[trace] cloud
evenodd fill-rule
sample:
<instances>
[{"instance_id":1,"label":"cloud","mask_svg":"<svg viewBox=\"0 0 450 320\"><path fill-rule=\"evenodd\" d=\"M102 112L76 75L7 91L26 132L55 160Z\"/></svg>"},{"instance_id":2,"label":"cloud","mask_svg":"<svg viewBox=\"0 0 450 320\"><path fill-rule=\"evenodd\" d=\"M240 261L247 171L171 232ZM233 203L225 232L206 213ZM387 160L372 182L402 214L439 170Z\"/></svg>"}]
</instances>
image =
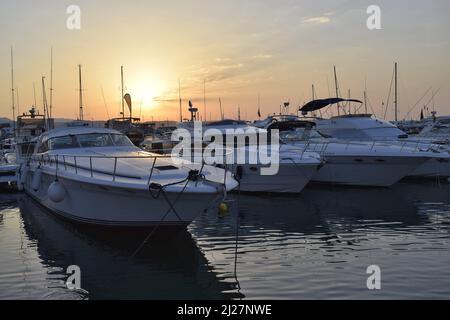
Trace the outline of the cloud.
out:
<instances>
[{"instance_id":1,"label":"cloud","mask_svg":"<svg viewBox=\"0 0 450 320\"><path fill-rule=\"evenodd\" d=\"M213 67L220 70L238 69L243 67L244 65L241 63L236 63L234 64L230 64L214 65Z\"/></svg>"},{"instance_id":2,"label":"cloud","mask_svg":"<svg viewBox=\"0 0 450 320\"><path fill-rule=\"evenodd\" d=\"M311 17L303 20L304 23L313 24L325 24L331 22L330 16L329 14L327 15L319 16L315 17Z\"/></svg>"},{"instance_id":3,"label":"cloud","mask_svg":"<svg viewBox=\"0 0 450 320\"><path fill-rule=\"evenodd\" d=\"M255 55L250 58L252 59L269 59L273 57L271 54L257 54L259 55Z\"/></svg>"}]
</instances>

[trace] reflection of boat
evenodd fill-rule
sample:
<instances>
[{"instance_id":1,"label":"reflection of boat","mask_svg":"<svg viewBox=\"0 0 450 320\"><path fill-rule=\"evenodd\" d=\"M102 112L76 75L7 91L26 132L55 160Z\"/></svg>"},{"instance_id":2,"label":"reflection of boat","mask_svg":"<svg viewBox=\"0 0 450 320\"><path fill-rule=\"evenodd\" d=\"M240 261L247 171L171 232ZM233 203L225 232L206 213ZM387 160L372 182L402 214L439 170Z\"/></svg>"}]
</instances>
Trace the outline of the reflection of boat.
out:
<instances>
[{"instance_id":1,"label":"reflection of boat","mask_svg":"<svg viewBox=\"0 0 450 320\"><path fill-rule=\"evenodd\" d=\"M241 296L231 292L236 287L234 283L220 281L187 231L167 232L154 234L134 258L130 257L148 233L134 230L108 231L88 227L82 228L51 217L48 211L24 195L18 199L26 233L36 246L43 265L52 271L52 279L61 278L60 289L64 287L65 270L71 265L78 265L81 270L81 287L88 292L87 298L94 299L216 299L237 298ZM56 290L54 283L49 290Z\"/></svg>"},{"instance_id":2,"label":"reflection of boat","mask_svg":"<svg viewBox=\"0 0 450 320\"><path fill-rule=\"evenodd\" d=\"M226 193L237 186L237 182L222 169L183 162L178 163L174 159L147 153L132 145L129 139L118 131L101 128L64 128L52 130L40 136L33 155L26 165L22 168L19 180L26 192L42 204L56 213L74 221L92 224L114 226L147 226L151 225L178 226L186 226L200 214L221 201Z\"/></svg>"},{"instance_id":3,"label":"reflection of boat","mask_svg":"<svg viewBox=\"0 0 450 320\"><path fill-rule=\"evenodd\" d=\"M345 228L345 232L360 228L387 228L391 222L393 228L399 228L425 224L429 222L426 216L420 214L419 209L429 203L448 203L448 192L450 192L450 186L444 188L431 184L400 183L389 189L373 189L349 187L343 188L335 188L331 186L309 187L305 189L299 197L287 196L278 196L274 197L259 195L240 194L237 199L241 228L240 233L243 237L244 244L246 235L250 236L256 231L261 232L271 232L278 231L285 234L298 233L302 234L329 233L335 232L341 227ZM201 231L208 228L208 217L200 217L190 228L195 230L194 235L200 235L209 231ZM235 222L235 215L231 215L225 219L220 220L217 228L226 232L231 230L220 223L233 226ZM210 232L215 233L217 229Z\"/></svg>"}]
</instances>

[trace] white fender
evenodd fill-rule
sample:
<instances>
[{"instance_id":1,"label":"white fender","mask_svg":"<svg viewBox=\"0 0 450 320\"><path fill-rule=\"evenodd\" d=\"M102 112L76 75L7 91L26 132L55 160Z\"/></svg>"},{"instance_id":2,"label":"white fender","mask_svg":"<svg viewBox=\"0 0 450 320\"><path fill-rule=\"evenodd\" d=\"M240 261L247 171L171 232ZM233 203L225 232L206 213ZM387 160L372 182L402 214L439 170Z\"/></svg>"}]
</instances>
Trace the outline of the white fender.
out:
<instances>
[{"instance_id":1,"label":"white fender","mask_svg":"<svg viewBox=\"0 0 450 320\"><path fill-rule=\"evenodd\" d=\"M66 190L63 184L57 180L56 180L49 186L48 191L48 195L51 201L58 203L64 200L66 194Z\"/></svg>"},{"instance_id":2,"label":"white fender","mask_svg":"<svg viewBox=\"0 0 450 320\"><path fill-rule=\"evenodd\" d=\"M31 187L34 191L38 191L40 187L41 181L41 177L42 173L41 169L36 169L34 173L31 185Z\"/></svg>"}]
</instances>

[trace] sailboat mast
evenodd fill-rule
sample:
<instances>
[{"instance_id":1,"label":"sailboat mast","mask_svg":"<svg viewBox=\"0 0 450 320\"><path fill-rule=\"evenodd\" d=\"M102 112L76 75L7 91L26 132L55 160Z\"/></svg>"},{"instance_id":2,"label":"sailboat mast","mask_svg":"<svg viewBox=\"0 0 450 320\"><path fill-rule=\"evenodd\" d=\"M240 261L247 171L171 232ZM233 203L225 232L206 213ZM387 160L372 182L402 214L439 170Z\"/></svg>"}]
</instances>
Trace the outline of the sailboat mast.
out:
<instances>
[{"instance_id":1,"label":"sailboat mast","mask_svg":"<svg viewBox=\"0 0 450 320\"><path fill-rule=\"evenodd\" d=\"M49 109L50 109L49 113L50 119L52 116L52 110L53 106L52 102L53 92L53 48L51 48L51 56L50 73L50 100Z\"/></svg>"},{"instance_id":2,"label":"sailboat mast","mask_svg":"<svg viewBox=\"0 0 450 320\"><path fill-rule=\"evenodd\" d=\"M34 107L37 108L37 104L36 93L35 82L33 82L33 86L34 98Z\"/></svg>"},{"instance_id":3,"label":"sailboat mast","mask_svg":"<svg viewBox=\"0 0 450 320\"><path fill-rule=\"evenodd\" d=\"M42 95L44 111L45 122L46 130L48 130L50 129L49 122L49 118L47 101L45 85L45 76L42 76Z\"/></svg>"},{"instance_id":4,"label":"sailboat mast","mask_svg":"<svg viewBox=\"0 0 450 320\"><path fill-rule=\"evenodd\" d=\"M179 110L180 118L180 122L183 122L182 110L182 106L181 91L181 84L180 79L178 80L179 84Z\"/></svg>"},{"instance_id":5,"label":"sailboat mast","mask_svg":"<svg viewBox=\"0 0 450 320\"><path fill-rule=\"evenodd\" d=\"M207 120L206 117L207 113L206 102L206 80L204 80L204 84L203 89L204 89L203 91L204 95L203 99L204 101L203 100L204 104L204 109L205 121Z\"/></svg>"},{"instance_id":6,"label":"sailboat mast","mask_svg":"<svg viewBox=\"0 0 450 320\"><path fill-rule=\"evenodd\" d=\"M395 121L398 121L398 69L397 62L395 62L394 73L395 71L395 99L394 103L395 107Z\"/></svg>"},{"instance_id":7,"label":"sailboat mast","mask_svg":"<svg viewBox=\"0 0 450 320\"><path fill-rule=\"evenodd\" d=\"M222 108L221 98L219 96L219 104L220 110L221 120L224 120L224 116Z\"/></svg>"},{"instance_id":8,"label":"sailboat mast","mask_svg":"<svg viewBox=\"0 0 450 320\"><path fill-rule=\"evenodd\" d=\"M20 113L19 106L20 108L19 99L19 91L17 87L16 89L16 100L17 112L18 116Z\"/></svg>"},{"instance_id":9,"label":"sailboat mast","mask_svg":"<svg viewBox=\"0 0 450 320\"><path fill-rule=\"evenodd\" d=\"M348 89L348 98L350 101L351 97L351 91L352 90ZM348 104L349 110L349 114L351 114L351 105L349 100Z\"/></svg>"},{"instance_id":10,"label":"sailboat mast","mask_svg":"<svg viewBox=\"0 0 450 320\"><path fill-rule=\"evenodd\" d=\"M84 120L83 109L83 103L82 98L83 100L82 93L82 77L81 64L78 65L79 69L79 120Z\"/></svg>"},{"instance_id":11,"label":"sailboat mast","mask_svg":"<svg viewBox=\"0 0 450 320\"><path fill-rule=\"evenodd\" d=\"M13 132L15 136L16 127L15 110L15 104L14 85L14 66L13 53L13 49L11 46L11 90L12 104L13 128Z\"/></svg>"},{"instance_id":12,"label":"sailboat mast","mask_svg":"<svg viewBox=\"0 0 450 320\"><path fill-rule=\"evenodd\" d=\"M123 66L121 66L121 96L122 112L122 118L125 119L124 106L124 88L123 71Z\"/></svg>"},{"instance_id":13,"label":"sailboat mast","mask_svg":"<svg viewBox=\"0 0 450 320\"><path fill-rule=\"evenodd\" d=\"M338 84L337 77L336 67L334 65L334 76L335 84L336 98L339 98L338 88ZM338 116L340 115L340 106L338 102L337 106Z\"/></svg>"},{"instance_id":14,"label":"sailboat mast","mask_svg":"<svg viewBox=\"0 0 450 320\"><path fill-rule=\"evenodd\" d=\"M367 105L367 94L365 90L364 92L364 102L365 110L365 114L368 114Z\"/></svg>"}]
</instances>

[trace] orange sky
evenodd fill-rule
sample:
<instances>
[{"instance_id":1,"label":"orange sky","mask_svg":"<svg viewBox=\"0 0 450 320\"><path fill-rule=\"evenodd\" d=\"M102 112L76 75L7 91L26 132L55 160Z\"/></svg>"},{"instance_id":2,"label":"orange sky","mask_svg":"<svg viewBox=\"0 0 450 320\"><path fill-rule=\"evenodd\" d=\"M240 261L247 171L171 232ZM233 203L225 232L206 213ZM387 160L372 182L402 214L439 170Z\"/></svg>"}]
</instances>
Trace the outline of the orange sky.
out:
<instances>
[{"instance_id":1,"label":"orange sky","mask_svg":"<svg viewBox=\"0 0 450 320\"><path fill-rule=\"evenodd\" d=\"M338 0L318 1L199 1L71 1L20 1L5 0L0 13L0 31L2 42L0 49L0 117L11 117L10 46L14 48L16 86L21 113L33 103L33 82L36 86L38 108L42 108L41 77L45 73L47 88L50 80L50 47L54 52L54 117L76 118L78 110L78 63L83 65L83 81L86 119L104 119L117 116L120 108L120 66L124 64L126 92L131 94L136 115L148 120L178 119L178 78L181 82L184 112L187 116L187 100L192 99L204 118L203 83L206 82L207 118L217 119L219 115L218 97L222 100L226 117L235 118L240 105L242 118L256 119L257 98L260 93L262 115L278 111L281 103L289 99L293 108L311 99L311 83L315 85L318 98L334 94L332 67L336 64L342 96L350 89L353 97L361 99L366 82L370 100L378 116L383 116L381 103L387 99L394 61L399 61L400 116L404 117L408 111L428 89L428 93L411 114L417 118L421 106L429 100L441 114L449 114L450 81L448 20L446 14L450 8L449 1L379 1L382 11L382 30L370 31L366 28L366 7L372 3ZM66 8L75 2L81 7L81 30L66 29ZM438 91L433 102L431 92ZM392 118L392 110L388 110L388 118Z\"/></svg>"}]
</instances>

